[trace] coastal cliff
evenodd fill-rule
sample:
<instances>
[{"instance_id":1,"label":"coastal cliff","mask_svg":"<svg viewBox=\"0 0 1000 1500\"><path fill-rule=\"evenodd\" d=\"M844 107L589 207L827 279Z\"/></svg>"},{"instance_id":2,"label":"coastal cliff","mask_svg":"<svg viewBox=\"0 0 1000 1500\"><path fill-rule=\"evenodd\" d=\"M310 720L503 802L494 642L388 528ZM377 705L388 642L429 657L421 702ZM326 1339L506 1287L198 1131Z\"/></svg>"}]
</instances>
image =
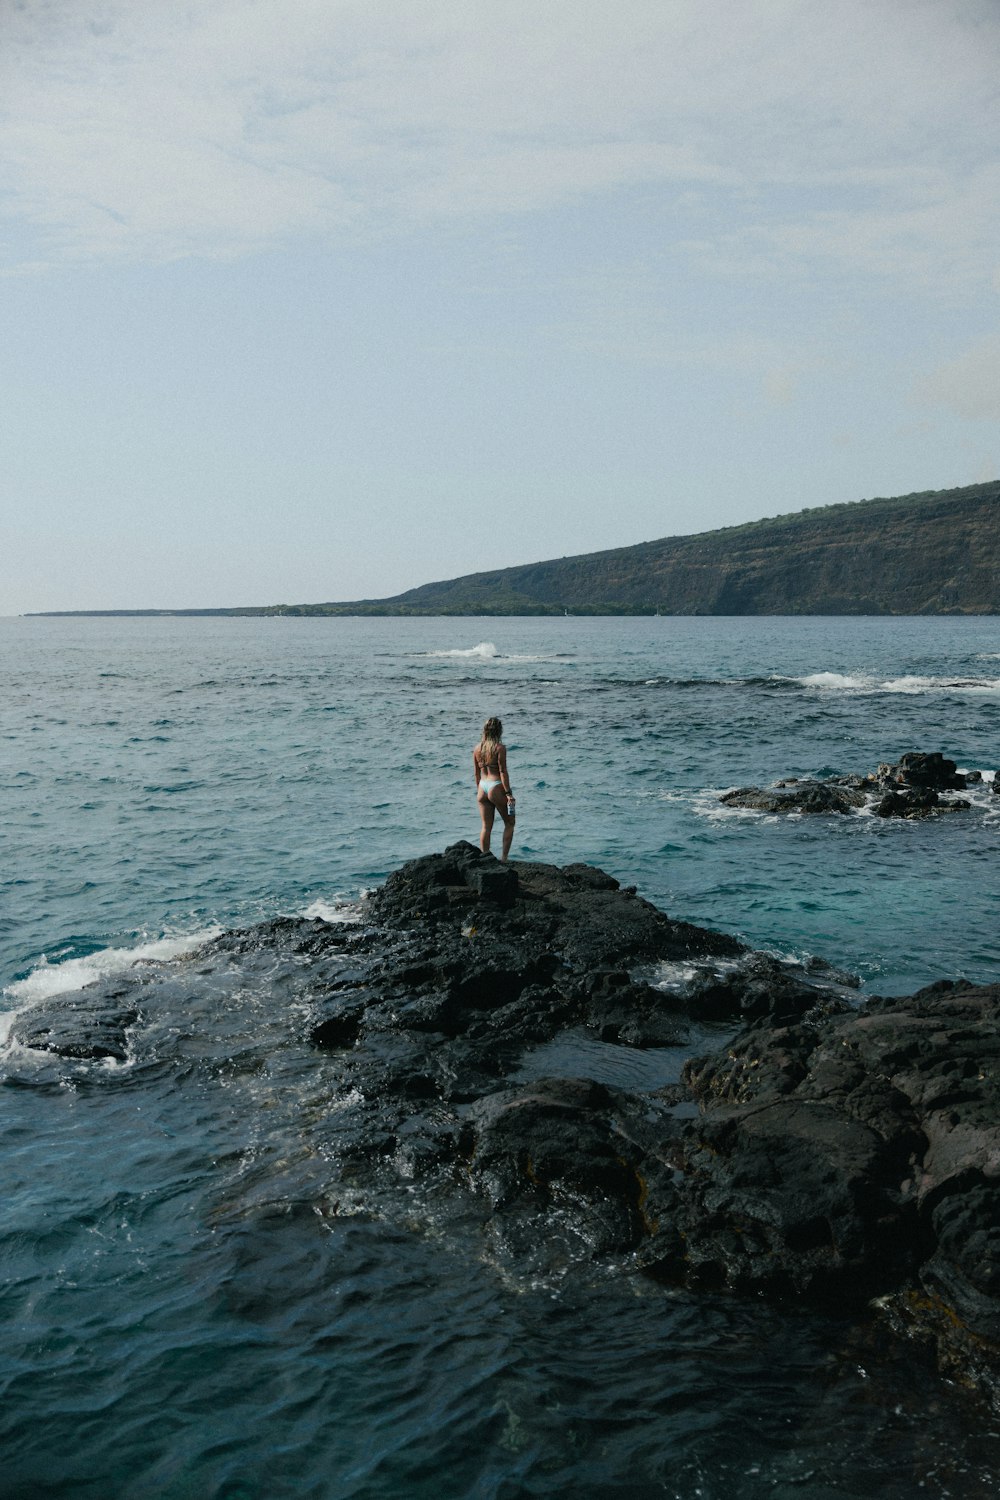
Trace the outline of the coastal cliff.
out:
<instances>
[{"instance_id":1,"label":"coastal cliff","mask_svg":"<svg viewBox=\"0 0 1000 1500\"><path fill-rule=\"evenodd\" d=\"M531 563L429 583L383 599L225 608L71 611L44 611L48 614L91 615L281 616L596 615L885 615L992 614L1000 612L1000 582L996 538L1000 512L1000 480L970 487L827 506L690 536L678 536L600 552Z\"/></svg>"},{"instance_id":2,"label":"coastal cliff","mask_svg":"<svg viewBox=\"0 0 1000 1500\"><path fill-rule=\"evenodd\" d=\"M692 615L997 613L1000 609L1000 580L996 536L1000 512L1000 481L983 485L814 509L697 535L667 538L624 548L481 573L416 588L394 598L345 606L319 606L320 611L390 613L654 613Z\"/></svg>"}]
</instances>

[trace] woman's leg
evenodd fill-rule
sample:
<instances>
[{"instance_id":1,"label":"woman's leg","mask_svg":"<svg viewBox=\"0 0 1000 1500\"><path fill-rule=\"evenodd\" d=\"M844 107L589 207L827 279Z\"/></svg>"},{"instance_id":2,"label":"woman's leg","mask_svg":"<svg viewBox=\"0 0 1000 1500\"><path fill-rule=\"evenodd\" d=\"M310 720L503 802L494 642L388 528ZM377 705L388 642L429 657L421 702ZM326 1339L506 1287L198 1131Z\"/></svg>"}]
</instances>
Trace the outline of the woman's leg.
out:
<instances>
[{"instance_id":1,"label":"woman's leg","mask_svg":"<svg viewBox=\"0 0 1000 1500\"><path fill-rule=\"evenodd\" d=\"M504 824L501 859L502 863L507 861L514 833L515 817L507 813L507 797L502 787L497 787L491 794L491 801L493 806L500 814Z\"/></svg>"},{"instance_id":2,"label":"woman's leg","mask_svg":"<svg viewBox=\"0 0 1000 1500\"><path fill-rule=\"evenodd\" d=\"M482 821L482 825L480 837L480 848L483 853L490 853L491 834L494 820L495 810L493 804L484 793L477 798Z\"/></svg>"}]
</instances>

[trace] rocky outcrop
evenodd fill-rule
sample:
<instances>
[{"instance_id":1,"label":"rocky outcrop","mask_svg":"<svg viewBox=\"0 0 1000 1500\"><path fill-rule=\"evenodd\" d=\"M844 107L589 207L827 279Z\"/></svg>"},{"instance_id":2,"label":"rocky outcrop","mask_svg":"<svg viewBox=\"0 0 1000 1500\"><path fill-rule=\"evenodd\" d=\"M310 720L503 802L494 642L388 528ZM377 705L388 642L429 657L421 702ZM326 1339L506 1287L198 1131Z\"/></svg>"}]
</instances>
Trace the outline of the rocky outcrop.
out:
<instances>
[{"instance_id":1,"label":"rocky outcrop","mask_svg":"<svg viewBox=\"0 0 1000 1500\"><path fill-rule=\"evenodd\" d=\"M967 775L958 772L956 762L947 758L941 753L908 752L901 756L898 762L880 764L875 773L865 779L865 783L872 783L878 786L892 785L915 789L941 791L965 789L968 783Z\"/></svg>"},{"instance_id":2,"label":"rocky outcrop","mask_svg":"<svg viewBox=\"0 0 1000 1500\"><path fill-rule=\"evenodd\" d=\"M910 997L872 1000L856 1011L846 1009L785 1028L756 1024L738 1036L724 1052L689 1064L685 1077L703 1109L674 1156L682 1180L672 1191L686 1263L684 1275L708 1276L730 1286L782 1289L841 1298L881 1296L894 1318L935 1343L944 1367L995 1391L1000 1347L1000 987L941 982ZM676 1244L668 1240L665 1267L676 1271Z\"/></svg>"},{"instance_id":3,"label":"rocky outcrop","mask_svg":"<svg viewBox=\"0 0 1000 1500\"><path fill-rule=\"evenodd\" d=\"M365 901L357 928L298 920L227 934L169 969L168 985L183 984L183 964L261 967L261 955L281 954L300 987L289 1018L326 1057L335 1129L323 1149L331 1176L325 1212L396 1213L411 1226L424 1210L435 1228L477 1222L490 1256L535 1274L602 1257L676 1285L854 1305L862 1318L875 1305L897 1330L929 1342L945 1371L996 1396L1000 1369L1000 986L941 983L910 997L857 1001L848 978L818 961L806 968L751 951L731 937L671 919L604 872L584 865L500 864L466 843L404 865ZM21 1043L70 1058L119 1056L155 999L155 967L51 1002L14 1023Z\"/></svg>"},{"instance_id":4,"label":"rocky outcrop","mask_svg":"<svg viewBox=\"0 0 1000 1500\"><path fill-rule=\"evenodd\" d=\"M846 814L868 807L879 817L920 818L929 814L968 810L972 804L964 798L942 798L941 791L961 790L983 779L980 772L958 773L956 763L939 753L907 752L896 763L881 763L874 773L819 780L790 778L773 783L770 788L746 787L722 794L719 801L728 806L769 813Z\"/></svg>"},{"instance_id":5,"label":"rocky outcrop","mask_svg":"<svg viewBox=\"0 0 1000 1500\"><path fill-rule=\"evenodd\" d=\"M934 1342L944 1367L993 1390L1000 1350L1000 988L940 984L910 998L851 1003L839 975L806 976L724 938L671 920L597 870L526 865L492 869L467 845L404 867L371 899L372 918L420 949L423 967L407 973L408 1004L449 1043L422 1084L439 1108L437 1141L427 1160L451 1162L484 1202L491 1240L510 1254L527 1253L568 1222L593 1254L630 1254L653 1275L681 1284L864 1303L878 1297L896 1324ZM587 1077L520 1077L525 1043L544 1044L578 1026L617 1049L681 1046L702 1028L727 1021L744 1025L725 1047L689 1061L679 1084L646 1095ZM652 960L687 961L694 966L681 995L656 988L636 968ZM390 964L379 976L398 994L404 986ZM383 1025L366 1007L361 1029ZM465 958L454 950L456 930L468 947Z\"/></svg>"},{"instance_id":6,"label":"rocky outcrop","mask_svg":"<svg viewBox=\"0 0 1000 1500\"><path fill-rule=\"evenodd\" d=\"M922 818L929 814L968 810L971 804L963 798L942 798L941 791L964 790L970 783L970 777L957 771L956 763L937 752L929 754L911 752L903 755L896 764L881 764L873 775L863 778L862 787L874 792L877 798L874 810L878 817ZM981 775L977 773L975 779L982 780Z\"/></svg>"}]
</instances>

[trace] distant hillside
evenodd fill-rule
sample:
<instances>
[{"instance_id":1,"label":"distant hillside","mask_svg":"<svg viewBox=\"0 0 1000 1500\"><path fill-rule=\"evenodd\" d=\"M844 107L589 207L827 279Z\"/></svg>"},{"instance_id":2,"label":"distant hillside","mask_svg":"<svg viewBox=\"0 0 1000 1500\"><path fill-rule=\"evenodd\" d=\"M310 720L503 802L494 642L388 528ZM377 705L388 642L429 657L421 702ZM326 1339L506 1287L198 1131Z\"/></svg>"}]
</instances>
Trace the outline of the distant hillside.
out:
<instances>
[{"instance_id":1,"label":"distant hillside","mask_svg":"<svg viewBox=\"0 0 1000 1500\"><path fill-rule=\"evenodd\" d=\"M1000 614L1000 570L997 533L1000 522L1000 480L963 488L828 506L691 536L674 537L611 550L488 571L424 585L390 598L339 603L269 606L222 610L85 612L106 614L345 615L619 614L744 615L793 614Z\"/></svg>"},{"instance_id":2,"label":"distant hillside","mask_svg":"<svg viewBox=\"0 0 1000 1500\"><path fill-rule=\"evenodd\" d=\"M965 488L829 506L706 533L496 570L424 585L389 599L307 607L308 612L401 614L638 613L733 615L780 614L919 614L1000 612L1000 481Z\"/></svg>"}]
</instances>

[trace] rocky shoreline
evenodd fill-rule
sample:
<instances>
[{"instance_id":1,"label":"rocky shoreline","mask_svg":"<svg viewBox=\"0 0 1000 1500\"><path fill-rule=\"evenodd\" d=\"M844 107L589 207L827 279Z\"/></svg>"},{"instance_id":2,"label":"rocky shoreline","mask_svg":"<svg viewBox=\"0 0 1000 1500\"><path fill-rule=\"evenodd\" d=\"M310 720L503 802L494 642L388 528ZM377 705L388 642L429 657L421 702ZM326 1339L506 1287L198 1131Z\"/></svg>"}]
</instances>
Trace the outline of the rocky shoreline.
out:
<instances>
[{"instance_id":1,"label":"rocky shoreline","mask_svg":"<svg viewBox=\"0 0 1000 1500\"><path fill-rule=\"evenodd\" d=\"M325 1212L362 1211L395 1194L428 1194L438 1216L476 1223L487 1254L510 1265L570 1265L580 1258L638 1269L671 1285L871 1309L933 1349L942 1371L1000 1402L1000 987L941 982L908 997L858 1000L849 977L819 962L807 967L778 961L725 935L673 920L597 868L521 862L505 866L463 842L406 864L366 898L356 927L293 918L217 938L186 961L204 966L272 946L290 954L309 977L308 1042L337 1064L340 1136ZM12 1033L24 1045L75 1058L123 1058L148 1001L149 973L105 981L21 1013Z\"/></svg>"}]
</instances>

